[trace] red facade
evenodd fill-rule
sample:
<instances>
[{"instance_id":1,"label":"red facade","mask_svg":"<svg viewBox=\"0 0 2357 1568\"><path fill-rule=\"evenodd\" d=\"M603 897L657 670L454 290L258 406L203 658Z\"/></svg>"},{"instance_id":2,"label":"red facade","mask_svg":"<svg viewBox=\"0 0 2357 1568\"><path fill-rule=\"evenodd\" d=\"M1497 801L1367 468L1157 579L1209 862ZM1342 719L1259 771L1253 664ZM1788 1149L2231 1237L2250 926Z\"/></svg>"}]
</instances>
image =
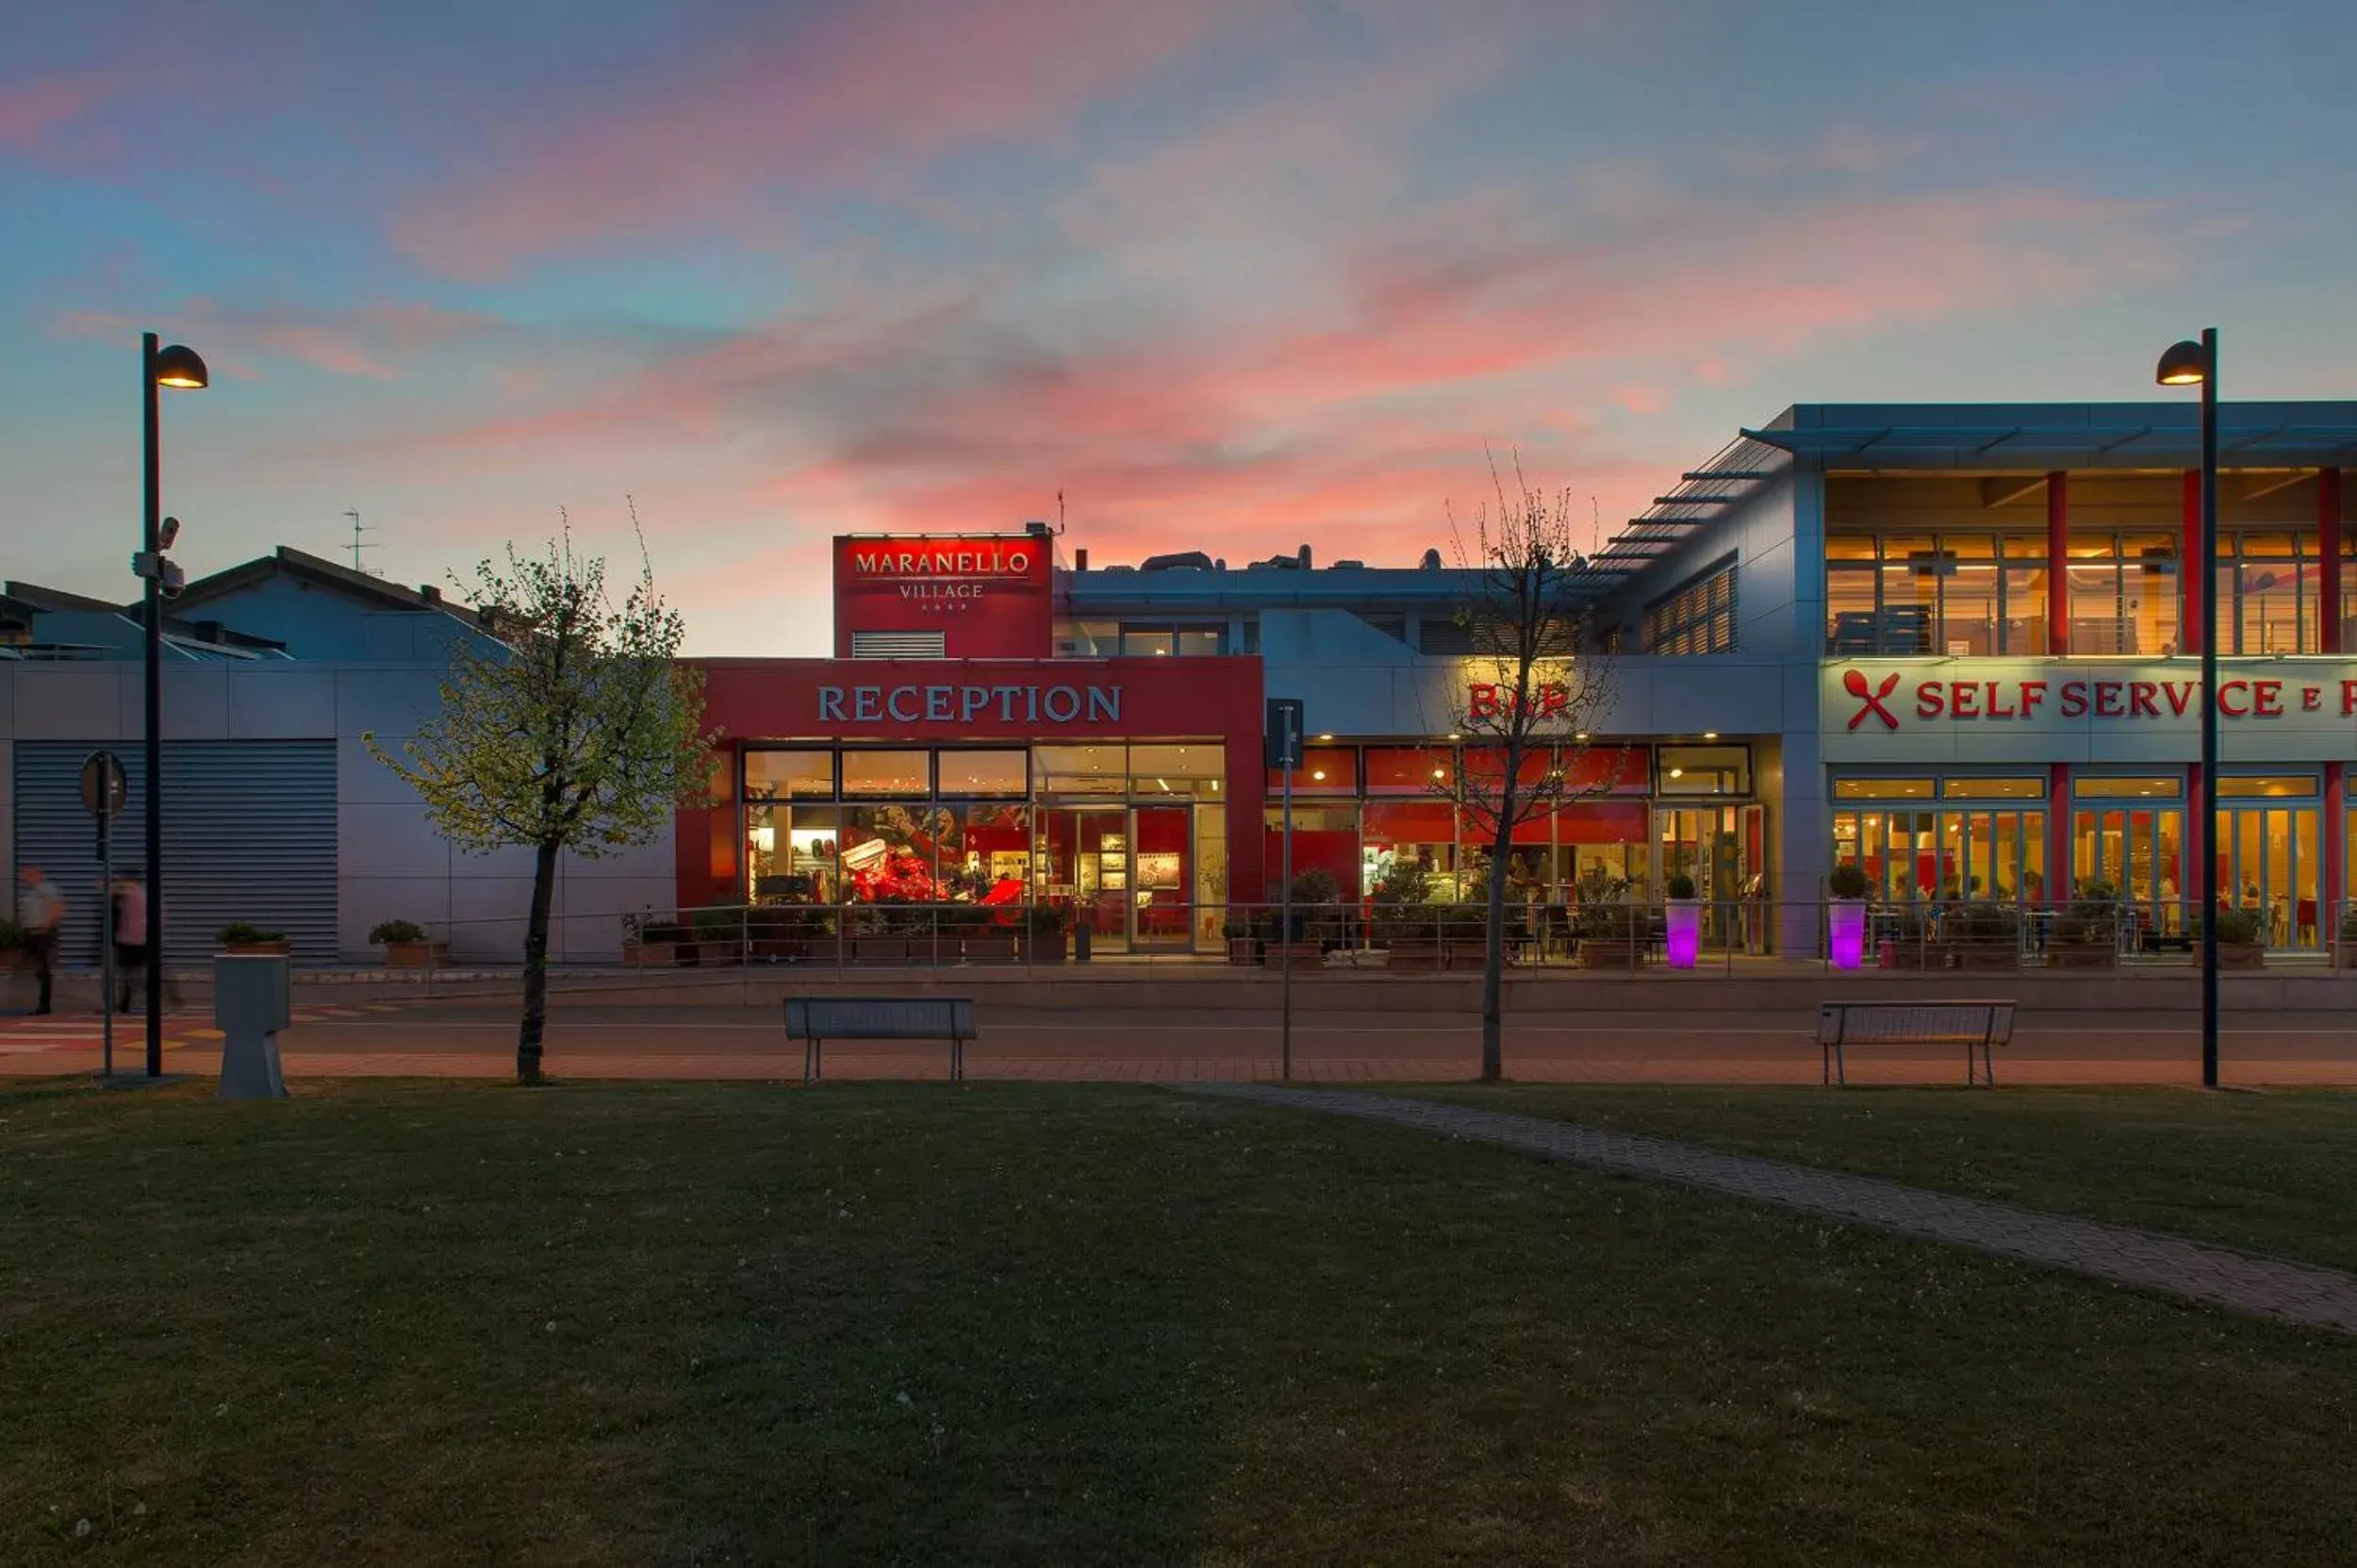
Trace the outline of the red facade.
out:
<instances>
[{"instance_id":1,"label":"red facade","mask_svg":"<svg viewBox=\"0 0 2357 1568\"><path fill-rule=\"evenodd\" d=\"M833 541L835 654L850 657L856 633L942 633L945 656L952 658L1046 658L1053 650L1053 538L1040 534L948 536L837 536Z\"/></svg>"}]
</instances>

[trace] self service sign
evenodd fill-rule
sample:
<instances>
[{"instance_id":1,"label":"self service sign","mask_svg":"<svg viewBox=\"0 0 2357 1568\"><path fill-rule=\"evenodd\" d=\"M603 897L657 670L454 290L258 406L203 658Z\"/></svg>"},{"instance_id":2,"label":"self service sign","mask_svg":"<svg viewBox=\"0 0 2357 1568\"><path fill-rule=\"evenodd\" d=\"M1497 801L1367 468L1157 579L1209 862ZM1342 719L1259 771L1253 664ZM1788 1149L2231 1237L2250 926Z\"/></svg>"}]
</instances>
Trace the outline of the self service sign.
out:
<instances>
[{"instance_id":1,"label":"self service sign","mask_svg":"<svg viewBox=\"0 0 2357 1568\"><path fill-rule=\"evenodd\" d=\"M1827 664L1821 676L1820 734L1822 756L1830 762L2078 762L2189 760L2197 755L2202 699L2199 661L1871 660ZM2357 666L2338 659L2221 659L2215 700L2225 754L2237 761L2314 762L2357 755Z\"/></svg>"}]
</instances>

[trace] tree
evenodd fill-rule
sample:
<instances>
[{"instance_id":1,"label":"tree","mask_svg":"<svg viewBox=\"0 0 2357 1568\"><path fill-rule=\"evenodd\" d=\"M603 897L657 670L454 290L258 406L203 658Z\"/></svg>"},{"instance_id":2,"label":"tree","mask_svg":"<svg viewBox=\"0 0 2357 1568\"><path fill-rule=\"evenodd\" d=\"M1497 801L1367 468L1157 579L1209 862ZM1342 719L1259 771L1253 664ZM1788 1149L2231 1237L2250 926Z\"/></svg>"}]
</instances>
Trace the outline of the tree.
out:
<instances>
[{"instance_id":1,"label":"tree","mask_svg":"<svg viewBox=\"0 0 2357 1568\"><path fill-rule=\"evenodd\" d=\"M527 929L516 1075L522 1084L540 1082L546 1017L548 933L556 872L564 851L589 858L656 840L678 804L703 797L711 754L701 731L701 677L676 663L684 622L657 594L642 546L640 576L618 607L606 594L604 559L574 553L568 531L538 555L524 556L507 545L503 561L480 562L471 586L459 584L487 638L453 638L439 712L422 720L398 760L365 734L370 752L417 791L437 829L471 853L519 845L536 853Z\"/></svg>"},{"instance_id":2,"label":"tree","mask_svg":"<svg viewBox=\"0 0 2357 1568\"><path fill-rule=\"evenodd\" d=\"M1582 582L1589 565L1574 547L1569 490L1549 497L1526 481L1517 461L1511 492L1493 459L1494 513L1486 503L1475 515L1470 540L1452 514L1451 528L1459 567L1474 575L1473 598L1458 614L1470 641L1464 709L1449 725L1468 740L1461 765L1430 787L1458 805L1475 834L1488 843L1486 938L1482 995L1481 1079L1489 1082L1502 1076L1501 1007L1508 884L1511 871L1515 830L1574 798L1610 788L1613 783L1577 766L1612 701L1609 666L1582 651L1589 630Z\"/></svg>"}]
</instances>

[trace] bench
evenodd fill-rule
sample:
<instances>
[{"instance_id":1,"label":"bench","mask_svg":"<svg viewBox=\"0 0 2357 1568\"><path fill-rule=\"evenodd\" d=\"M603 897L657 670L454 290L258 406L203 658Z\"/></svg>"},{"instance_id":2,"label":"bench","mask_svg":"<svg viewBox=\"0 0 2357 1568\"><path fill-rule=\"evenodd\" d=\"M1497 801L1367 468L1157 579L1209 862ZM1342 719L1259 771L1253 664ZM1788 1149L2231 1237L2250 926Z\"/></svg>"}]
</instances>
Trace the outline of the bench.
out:
<instances>
[{"instance_id":1,"label":"bench","mask_svg":"<svg viewBox=\"0 0 2357 1568\"><path fill-rule=\"evenodd\" d=\"M1993 1088L1993 1048L2010 1042L2016 1005L2012 1000L1930 1000L1908 1002L1830 1001L1821 1003L1818 1032L1823 1082L1845 1085L1844 1050L1849 1046L1916 1045L1963 1046L1967 1054L1968 1086L1981 1081Z\"/></svg>"},{"instance_id":2,"label":"bench","mask_svg":"<svg viewBox=\"0 0 2357 1568\"><path fill-rule=\"evenodd\" d=\"M824 997L784 999L787 1039L805 1041L805 1083L816 1082L821 1075L823 1045L827 1040L878 1040L947 1039L949 1044L949 1081L962 1081L964 1046L979 1037L971 998Z\"/></svg>"}]
</instances>

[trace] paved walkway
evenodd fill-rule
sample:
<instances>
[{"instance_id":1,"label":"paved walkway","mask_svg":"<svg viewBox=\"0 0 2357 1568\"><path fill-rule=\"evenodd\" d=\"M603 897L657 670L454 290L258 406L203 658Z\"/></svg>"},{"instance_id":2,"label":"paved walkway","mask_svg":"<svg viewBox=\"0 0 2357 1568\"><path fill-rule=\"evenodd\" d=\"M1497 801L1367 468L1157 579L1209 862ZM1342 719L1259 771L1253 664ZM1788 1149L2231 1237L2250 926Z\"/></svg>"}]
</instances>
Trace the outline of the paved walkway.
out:
<instances>
[{"instance_id":1,"label":"paved walkway","mask_svg":"<svg viewBox=\"0 0 2357 1568\"><path fill-rule=\"evenodd\" d=\"M2357 1334L2357 1278L2332 1270L2239 1252L2153 1232L2031 1211L1860 1176L1714 1151L1695 1146L1528 1116L1365 1093L1233 1084L1199 1087L1193 1092L1383 1121L1534 1153L1591 1168L1665 1180L1905 1235L1943 1242L2291 1323Z\"/></svg>"}]
</instances>

